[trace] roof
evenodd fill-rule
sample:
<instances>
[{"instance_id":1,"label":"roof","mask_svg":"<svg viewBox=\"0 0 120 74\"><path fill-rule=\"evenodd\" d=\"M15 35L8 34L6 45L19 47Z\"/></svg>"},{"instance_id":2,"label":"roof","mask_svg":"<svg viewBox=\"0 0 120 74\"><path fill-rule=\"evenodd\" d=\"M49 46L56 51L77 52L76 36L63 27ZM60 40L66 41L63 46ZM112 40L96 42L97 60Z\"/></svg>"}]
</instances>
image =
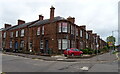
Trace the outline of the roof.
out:
<instances>
[{"instance_id":1,"label":"roof","mask_svg":"<svg viewBox=\"0 0 120 74\"><path fill-rule=\"evenodd\" d=\"M30 27L36 26L49 23L51 22L50 19L44 19L46 20L41 20L29 26ZM67 20L65 18L58 16L56 18L55 16L52 22L54 22L62 20Z\"/></svg>"}]
</instances>

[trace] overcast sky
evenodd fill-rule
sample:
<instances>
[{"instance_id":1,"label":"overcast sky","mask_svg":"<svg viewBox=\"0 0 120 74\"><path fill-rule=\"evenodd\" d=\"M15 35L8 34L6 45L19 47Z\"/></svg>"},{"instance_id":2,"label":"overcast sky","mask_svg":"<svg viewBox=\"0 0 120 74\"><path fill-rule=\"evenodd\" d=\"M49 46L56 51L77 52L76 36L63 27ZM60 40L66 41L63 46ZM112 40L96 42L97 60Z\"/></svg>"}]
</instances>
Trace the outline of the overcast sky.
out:
<instances>
[{"instance_id":1,"label":"overcast sky","mask_svg":"<svg viewBox=\"0 0 120 74\"><path fill-rule=\"evenodd\" d=\"M108 36L112 35L112 31L114 31L114 37L115 35L117 39L117 31L114 30L118 30L118 1L120 1L120 0L0 0L0 28L4 27L5 22L6 23L10 24L15 25L17 24L17 20L20 19L25 20L27 22L33 21L38 19L38 15L42 14L46 20L47 19L49 18L51 4L52 5L55 7L55 16L61 16L65 18L69 17L70 16L75 17L75 23L78 25L86 25L87 30L93 30L93 33L97 33L101 38L105 40L107 36Z\"/></svg>"}]
</instances>

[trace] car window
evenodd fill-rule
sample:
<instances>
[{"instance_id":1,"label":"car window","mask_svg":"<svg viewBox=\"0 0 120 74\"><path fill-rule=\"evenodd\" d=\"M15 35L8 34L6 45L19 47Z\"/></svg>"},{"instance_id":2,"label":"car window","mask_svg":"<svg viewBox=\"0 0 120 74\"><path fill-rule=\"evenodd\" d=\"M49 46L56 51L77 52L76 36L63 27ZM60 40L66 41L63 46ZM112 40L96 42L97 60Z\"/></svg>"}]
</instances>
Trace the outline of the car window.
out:
<instances>
[{"instance_id":1,"label":"car window","mask_svg":"<svg viewBox=\"0 0 120 74\"><path fill-rule=\"evenodd\" d=\"M75 49L75 51L80 51L77 49Z\"/></svg>"},{"instance_id":2,"label":"car window","mask_svg":"<svg viewBox=\"0 0 120 74\"><path fill-rule=\"evenodd\" d=\"M68 52L70 49L67 49Z\"/></svg>"}]
</instances>

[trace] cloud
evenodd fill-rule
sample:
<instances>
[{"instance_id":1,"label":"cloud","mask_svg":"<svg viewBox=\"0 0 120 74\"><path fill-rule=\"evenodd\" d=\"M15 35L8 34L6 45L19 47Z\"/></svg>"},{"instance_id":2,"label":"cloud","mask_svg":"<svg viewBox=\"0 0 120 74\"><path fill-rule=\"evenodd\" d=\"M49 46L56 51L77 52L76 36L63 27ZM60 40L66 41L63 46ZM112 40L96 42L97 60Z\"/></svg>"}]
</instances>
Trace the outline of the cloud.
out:
<instances>
[{"instance_id":1,"label":"cloud","mask_svg":"<svg viewBox=\"0 0 120 74\"><path fill-rule=\"evenodd\" d=\"M0 28L2 28L4 23L10 23L14 25L16 24L16 20L18 19L22 19L28 22L31 21L38 19L38 15L40 14L44 15L45 19L48 18L49 18L49 13L50 13L49 9L52 4L56 9L55 10L55 15L57 16L61 16L67 18L68 16L72 16L76 18L75 24L76 23L77 25L81 25L85 24L88 30L91 29L92 29L94 33L96 33L102 37L105 40L106 37L112 34L110 33L118 28L118 1L120 0L9 0L11 1L5 0L1 0L0 3L0 18L1 16L0 23ZM116 34L115 32L115 36L117 36Z\"/></svg>"}]
</instances>

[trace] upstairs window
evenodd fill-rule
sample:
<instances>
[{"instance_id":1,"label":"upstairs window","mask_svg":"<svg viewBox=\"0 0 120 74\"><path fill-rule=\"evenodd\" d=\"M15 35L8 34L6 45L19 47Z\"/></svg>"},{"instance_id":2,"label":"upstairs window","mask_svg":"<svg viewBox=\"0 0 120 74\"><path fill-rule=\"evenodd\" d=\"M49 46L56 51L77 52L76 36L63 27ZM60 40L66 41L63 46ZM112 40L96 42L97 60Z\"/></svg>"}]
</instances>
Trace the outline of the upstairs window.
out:
<instances>
[{"instance_id":1,"label":"upstairs window","mask_svg":"<svg viewBox=\"0 0 120 74\"><path fill-rule=\"evenodd\" d=\"M61 30L62 26L61 22L60 24L59 22L59 32L63 32Z\"/></svg>"},{"instance_id":2,"label":"upstairs window","mask_svg":"<svg viewBox=\"0 0 120 74\"><path fill-rule=\"evenodd\" d=\"M82 37L83 33L83 32L84 31L80 30L80 37Z\"/></svg>"},{"instance_id":3,"label":"upstairs window","mask_svg":"<svg viewBox=\"0 0 120 74\"><path fill-rule=\"evenodd\" d=\"M71 34L75 35L74 34L74 27L75 26L71 25Z\"/></svg>"},{"instance_id":4,"label":"upstairs window","mask_svg":"<svg viewBox=\"0 0 120 74\"><path fill-rule=\"evenodd\" d=\"M88 33L86 31L86 39L88 39Z\"/></svg>"},{"instance_id":5,"label":"upstairs window","mask_svg":"<svg viewBox=\"0 0 120 74\"><path fill-rule=\"evenodd\" d=\"M13 35L13 32L10 32L10 36L12 39Z\"/></svg>"},{"instance_id":6,"label":"upstairs window","mask_svg":"<svg viewBox=\"0 0 120 74\"><path fill-rule=\"evenodd\" d=\"M6 32L4 32L3 37L4 38L6 38Z\"/></svg>"},{"instance_id":7,"label":"upstairs window","mask_svg":"<svg viewBox=\"0 0 120 74\"><path fill-rule=\"evenodd\" d=\"M57 24L59 25L59 32L63 32L67 33L68 31L68 23L65 22Z\"/></svg>"},{"instance_id":8,"label":"upstairs window","mask_svg":"<svg viewBox=\"0 0 120 74\"><path fill-rule=\"evenodd\" d=\"M24 29L22 29L21 32L21 37L25 36L24 35Z\"/></svg>"},{"instance_id":9,"label":"upstairs window","mask_svg":"<svg viewBox=\"0 0 120 74\"><path fill-rule=\"evenodd\" d=\"M42 35L44 35L44 26L42 26Z\"/></svg>"},{"instance_id":10,"label":"upstairs window","mask_svg":"<svg viewBox=\"0 0 120 74\"><path fill-rule=\"evenodd\" d=\"M37 35L40 35L40 27L38 27L37 31Z\"/></svg>"},{"instance_id":11,"label":"upstairs window","mask_svg":"<svg viewBox=\"0 0 120 74\"><path fill-rule=\"evenodd\" d=\"M67 23L62 23L62 32L67 32Z\"/></svg>"},{"instance_id":12,"label":"upstairs window","mask_svg":"<svg viewBox=\"0 0 120 74\"><path fill-rule=\"evenodd\" d=\"M18 31L16 31L16 37L18 37Z\"/></svg>"},{"instance_id":13,"label":"upstairs window","mask_svg":"<svg viewBox=\"0 0 120 74\"><path fill-rule=\"evenodd\" d=\"M76 28L76 36L78 36L78 28Z\"/></svg>"}]
</instances>

